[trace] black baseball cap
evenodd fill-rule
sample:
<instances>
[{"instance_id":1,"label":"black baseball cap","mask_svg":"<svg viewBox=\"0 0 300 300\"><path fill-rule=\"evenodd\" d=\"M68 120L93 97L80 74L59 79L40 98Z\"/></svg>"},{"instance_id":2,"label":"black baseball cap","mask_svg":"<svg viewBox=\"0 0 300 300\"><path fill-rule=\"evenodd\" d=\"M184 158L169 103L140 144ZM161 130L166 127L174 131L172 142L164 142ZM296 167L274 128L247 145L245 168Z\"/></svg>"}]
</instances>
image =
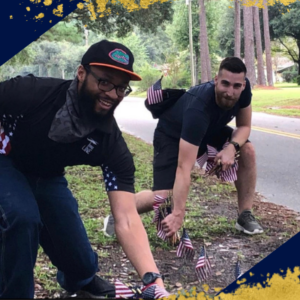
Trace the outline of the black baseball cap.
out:
<instances>
[{"instance_id":1,"label":"black baseball cap","mask_svg":"<svg viewBox=\"0 0 300 300\"><path fill-rule=\"evenodd\" d=\"M83 56L81 63L82 65L99 66L103 66L120 70L127 73L133 81L139 81L143 79L133 71L133 66L134 58L132 52L128 48L123 45L119 43L113 42L106 40L101 40L101 41L92 45Z\"/></svg>"}]
</instances>

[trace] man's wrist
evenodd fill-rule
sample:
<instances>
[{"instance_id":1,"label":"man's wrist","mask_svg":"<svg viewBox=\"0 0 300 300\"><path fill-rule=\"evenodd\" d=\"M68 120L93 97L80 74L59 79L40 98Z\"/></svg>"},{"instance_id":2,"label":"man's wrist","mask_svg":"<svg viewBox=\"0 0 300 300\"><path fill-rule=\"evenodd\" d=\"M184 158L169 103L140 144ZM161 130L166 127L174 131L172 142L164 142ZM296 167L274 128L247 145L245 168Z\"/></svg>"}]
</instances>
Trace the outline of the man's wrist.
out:
<instances>
[{"instance_id":1,"label":"man's wrist","mask_svg":"<svg viewBox=\"0 0 300 300\"><path fill-rule=\"evenodd\" d=\"M240 151L240 147L239 143L238 143L234 141L230 141L229 144L230 145L232 145L235 150L235 152L239 152Z\"/></svg>"}]
</instances>

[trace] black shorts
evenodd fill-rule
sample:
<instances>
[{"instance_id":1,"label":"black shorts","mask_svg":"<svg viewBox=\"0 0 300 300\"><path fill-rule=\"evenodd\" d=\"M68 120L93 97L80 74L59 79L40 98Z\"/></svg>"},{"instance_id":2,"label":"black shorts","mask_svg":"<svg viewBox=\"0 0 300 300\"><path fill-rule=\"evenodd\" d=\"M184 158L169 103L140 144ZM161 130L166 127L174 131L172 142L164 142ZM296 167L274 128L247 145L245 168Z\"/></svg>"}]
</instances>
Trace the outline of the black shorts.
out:
<instances>
[{"instance_id":1,"label":"black shorts","mask_svg":"<svg viewBox=\"0 0 300 300\"><path fill-rule=\"evenodd\" d=\"M175 138L169 137L159 130L155 130L153 144L154 148L153 169L153 191L160 190L167 190L172 189L175 181L176 171L178 162L179 144L179 140ZM209 138L203 140L202 144L200 145L197 157L200 157L207 149L207 144L208 144L214 147L219 151L221 151L226 141L231 139L231 136L234 129L228 126L226 126Z\"/></svg>"}]
</instances>

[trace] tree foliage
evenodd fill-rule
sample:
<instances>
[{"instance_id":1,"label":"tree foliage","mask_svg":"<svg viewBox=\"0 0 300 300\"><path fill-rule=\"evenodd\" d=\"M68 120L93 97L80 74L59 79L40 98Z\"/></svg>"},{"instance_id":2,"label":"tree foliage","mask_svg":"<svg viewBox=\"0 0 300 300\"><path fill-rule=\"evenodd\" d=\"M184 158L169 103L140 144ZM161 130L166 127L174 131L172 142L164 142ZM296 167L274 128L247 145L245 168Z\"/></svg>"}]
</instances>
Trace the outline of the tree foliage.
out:
<instances>
[{"instance_id":1,"label":"tree foliage","mask_svg":"<svg viewBox=\"0 0 300 300\"><path fill-rule=\"evenodd\" d=\"M106 5L106 13L102 13L99 11L95 10L96 19L94 19L90 12L88 3L84 2L84 7L81 9L77 9L67 17L64 20L68 22L72 20L76 20L76 26L80 31L85 25L87 29L95 32L99 32L107 36L115 35L120 38L129 35L137 26L142 32L149 33L156 33L158 27L163 26L172 20L173 12L172 1L170 0L164 3L156 2L152 4L146 9L140 8L142 9L131 11L127 10L121 3L117 1L109 0ZM97 6L97 0L89 0L96 8ZM136 0L135 2L138 6L141 0Z\"/></svg>"},{"instance_id":2,"label":"tree foliage","mask_svg":"<svg viewBox=\"0 0 300 300\"><path fill-rule=\"evenodd\" d=\"M270 34L272 39L278 39L284 47L290 58L296 63L300 66L300 2L297 1L287 6L283 6L281 3L276 3L272 8L271 6L269 10L270 24ZM295 44L291 43L286 43L285 37L289 37L293 39L296 43L297 47L294 47ZM298 68L298 73L300 76L300 68Z\"/></svg>"}]
</instances>

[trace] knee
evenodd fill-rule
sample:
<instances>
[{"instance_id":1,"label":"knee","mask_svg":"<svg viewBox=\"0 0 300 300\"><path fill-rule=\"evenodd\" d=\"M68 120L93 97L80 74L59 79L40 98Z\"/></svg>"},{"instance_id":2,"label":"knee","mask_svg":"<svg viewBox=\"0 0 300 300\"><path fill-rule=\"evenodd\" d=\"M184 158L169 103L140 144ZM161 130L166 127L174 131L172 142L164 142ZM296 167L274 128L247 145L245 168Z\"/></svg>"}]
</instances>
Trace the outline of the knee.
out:
<instances>
[{"instance_id":1,"label":"knee","mask_svg":"<svg viewBox=\"0 0 300 300\"><path fill-rule=\"evenodd\" d=\"M255 163L255 160L256 156L255 149L252 143L249 142L245 144L241 147L241 157L243 161L248 162Z\"/></svg>"}]
</instances>

